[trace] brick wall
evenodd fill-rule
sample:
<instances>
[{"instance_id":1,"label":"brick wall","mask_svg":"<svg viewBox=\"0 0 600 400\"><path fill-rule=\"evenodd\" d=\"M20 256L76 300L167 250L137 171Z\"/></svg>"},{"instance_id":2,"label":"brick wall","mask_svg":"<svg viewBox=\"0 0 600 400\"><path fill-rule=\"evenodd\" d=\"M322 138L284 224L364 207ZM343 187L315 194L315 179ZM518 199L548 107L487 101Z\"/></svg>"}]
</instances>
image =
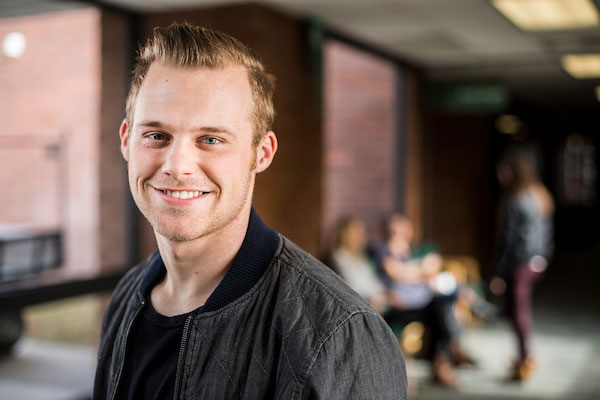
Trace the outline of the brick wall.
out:
<instances>
[{"instance_id":1,"label":"brick wall","mask_svg":"<svg viewBox=\"0 0 600 400\"><path fill-rule=\"evenodd\" d=\"M0 38L13 31L22 32L26 37L26 51L20 59L9 59L1 53L0 72L0 118L3 122L0 132L0 140L20 142L20 150L6 146L2 149L4 171L0 183L10 195L0 196L0 222L21 222L36 225L52 225L62 228L66 236L66 268L97 269L99 256L98 244L98 158L97 147L99 91L99 12L91 8L79 10L5 18L0 21ZM47 149L46 143L56 143L61 145L59 152L54 156Z\"/></svg>"},{"instance_id":2,"label":"brick wall","mask_svg":"<svg viewBox=\"0 0 600 400\"><path fill-rule=\"evenodd\" d=\"M97 272L103 265L120 264L124 261L125 233L123 175L118 157L118 129L123 101L126 69L119 57L123 57L123 22L115 16L108 20L94 7L0 19L0 41L9 32L22 32L26 38L26 50L21 58L12 59L0 54L0 144L0 155L4 167L0 171L0 184L4 189L0 201L0 224L23 223L37 227L55 227L63 230L65 237L65 268L76 272Z\"/></svg>"},{"instance_id":3,"label":"brick wall","mask_svg":"<svg viewBox=\"0 0 600 400\"><path fill-rule=\"evenodd\" d=\"M397 128L397 88L398 70L393 63L334 40L329 40L324 47L324 143L325 165L323 193L323 246L327 245L336 222L341 217L347 215L359 216L365 220L372 235L376 232L381 217L395 209L395 177Z\"/></svg>"}]
</instances>

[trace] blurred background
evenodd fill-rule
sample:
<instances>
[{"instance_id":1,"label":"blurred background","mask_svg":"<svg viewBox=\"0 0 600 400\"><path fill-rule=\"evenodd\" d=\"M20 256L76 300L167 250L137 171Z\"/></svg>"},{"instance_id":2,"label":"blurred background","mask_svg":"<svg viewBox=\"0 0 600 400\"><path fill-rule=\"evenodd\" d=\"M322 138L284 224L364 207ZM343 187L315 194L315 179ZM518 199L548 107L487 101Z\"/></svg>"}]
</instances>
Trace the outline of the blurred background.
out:
<instances>
[{"instance_id":1,"label":"blurred background","mask_svg":"<svg viewBox=\"0 0 600 400\"><path fill-rule=\"evenodd\" d=\"M127 187L125 164L119 152L118 127L123 117L128 78L138 43L145 41L154 26L186 21L229 33L254 49L277 78L275 130L280 147L272 167L258 177L254 204L266 223L321 259L330 251L336 221L349 214L365 220L368 237L377 238L382 217L400 211L413 222L415 241L434 243L442 255L474 272L482 294L492 303L499 301L483 289L491 276L495 229L495 211L501 194L494 169L501 153L509 144L520 143L534 150L542 178L555 200L555 256L536 292L534 341L541 367L530 382L508 385L502 380L514 351L514 340L505 321L465 321L464 343L478 360L478 367L459 371L462 382L458 389L446 389L430 382L426 364L416 356L407 360L414 388L410 398L511 399L593 399L600 397L600 293L600 218L596 153L600 115L600 30L598 0L276 0L250 3L202 0L3 0L0 5L0 186L0 344L0 399L89 399L102 314L112 288L125 269L146 257L156 248L152 230L134 206Z\"/></svg>"}]
</instances>

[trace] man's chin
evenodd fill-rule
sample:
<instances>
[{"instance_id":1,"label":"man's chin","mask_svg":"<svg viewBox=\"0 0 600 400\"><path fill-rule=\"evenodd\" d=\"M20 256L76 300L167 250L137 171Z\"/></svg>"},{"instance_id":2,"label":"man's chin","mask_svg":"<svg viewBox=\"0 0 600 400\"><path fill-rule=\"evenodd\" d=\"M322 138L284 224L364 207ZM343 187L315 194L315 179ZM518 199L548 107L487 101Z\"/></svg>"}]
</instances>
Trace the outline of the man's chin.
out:
<instances>
[{"instance_id":1,"label":"man's chin","mask_svg":"<svg viewBox=\"0 0 600 400\"><path fill-rule=\"evenodd\" d=\"M165 229L161 227L154 227L155 231L160 235L165 238L173 242L179 243L191 241L199 238L204 236L201 232L188 232L179 230L175 230Z\"/></svg>"},{"instance_id":2,"label":"man's chin","mask_svg":"<svg viewBox=\"0 0 600 400\"><path fill-rule=\"evenodd\" d=\"M175 232L177 233L161 233L162 236L169 240L173 242L179 243L186 242L196 239L196 238L191 235Z\"/></svg>"},{"instance_id":3,"label":"man's chin","mask_svg":"<svg viewBox=\"0 0 600 400\"><path fill-rule=\"evenodd\" d=\"M152 225L156 233L168 240L177 243L187 242L209 236L219 230L219 225L213 226L208 226L201 228L197 226L195 230L182 230L180 226L170 227Z\"/></svg>"}]
</instances>

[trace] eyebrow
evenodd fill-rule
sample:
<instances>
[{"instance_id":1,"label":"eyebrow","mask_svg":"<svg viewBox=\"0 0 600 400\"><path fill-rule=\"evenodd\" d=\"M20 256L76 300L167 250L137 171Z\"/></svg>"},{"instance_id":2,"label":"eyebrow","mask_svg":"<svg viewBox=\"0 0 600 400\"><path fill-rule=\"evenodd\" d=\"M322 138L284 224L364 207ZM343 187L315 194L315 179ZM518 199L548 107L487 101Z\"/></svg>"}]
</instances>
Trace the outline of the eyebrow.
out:
<instances>
[{"instance_id":1,"label":"eyebrow","mask_svg":"<svg viewBox=\"0 0 600 400\"><path fill-rule=\"evenodd\" d=\"M226 127L222 126L202 126L191 129L200 132L211 133L223 133L227 134L231 136L236 136L236 134L230 129ZM168 130L169 126L159 121L146 120L140 122L135 126L142 127L162 128Z\"/></svg>"}]
</instances>

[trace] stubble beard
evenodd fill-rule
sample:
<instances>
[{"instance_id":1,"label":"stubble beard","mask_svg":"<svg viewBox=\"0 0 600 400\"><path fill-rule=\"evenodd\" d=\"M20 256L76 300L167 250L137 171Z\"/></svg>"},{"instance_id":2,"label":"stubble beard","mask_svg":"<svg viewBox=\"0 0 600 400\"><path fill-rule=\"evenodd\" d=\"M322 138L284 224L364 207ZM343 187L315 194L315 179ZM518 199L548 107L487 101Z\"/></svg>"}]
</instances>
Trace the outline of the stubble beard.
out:
<instances>
[{"instance_id":1,"label":"stubble beard","mask_svg":"<svg viewBox=\"0 0 600 400\"><path fill-rule=\"evenodd\" d=\"M180 231L171 231L166 229L161 222L161 215L154 209L150 206L149 201L144 201L141 195L139 197L134 195L135 180L129 175L130 186L130 190L135 203L142 214L150 224L155 232L169 240L179 243L193 240L208 236L222 229L228 225L238 216L245 206L248 201L251 201L250 195L252 178L252 174L257 165L257 161L256 146L252 146L252 158L250 162L243 188L243 195L232 210L227 210L221 215L213 215L212 219L208 225L197 232L187 233ZM171 215L184 215L188 211L179 207L169 206ZM130 171L128 162L128 176ZM216 196L220 196L220 190Z\"/></svg>"},{"instance_id":2,"label":"stubble beard","mask_svg":"<svg viewBox=\"0 0 600 400\"><path fill-rule=\"evenodd\" d=\"M194 227L189 231L182 230L180 225L173 228L167 228L168 224L162 223L162 215L146 201L133 195L134 200L138 208L156 232L167 239L178 243L190 241L209 236L223 229L231 223L241 212L250 198L251 183L252 179L251 173L252 169L249 169L244 182L242 196L237 198L236 202L232 208L210 210L211 215L204 215L205 221L185 221ZM183 216L189 212L185 208L180 207L170 206L168 212L171 216ZM221 191L209 195L216 196L218 202ZM254 159L251 166L255 164Z\"/></svg>"}]
</instances>

